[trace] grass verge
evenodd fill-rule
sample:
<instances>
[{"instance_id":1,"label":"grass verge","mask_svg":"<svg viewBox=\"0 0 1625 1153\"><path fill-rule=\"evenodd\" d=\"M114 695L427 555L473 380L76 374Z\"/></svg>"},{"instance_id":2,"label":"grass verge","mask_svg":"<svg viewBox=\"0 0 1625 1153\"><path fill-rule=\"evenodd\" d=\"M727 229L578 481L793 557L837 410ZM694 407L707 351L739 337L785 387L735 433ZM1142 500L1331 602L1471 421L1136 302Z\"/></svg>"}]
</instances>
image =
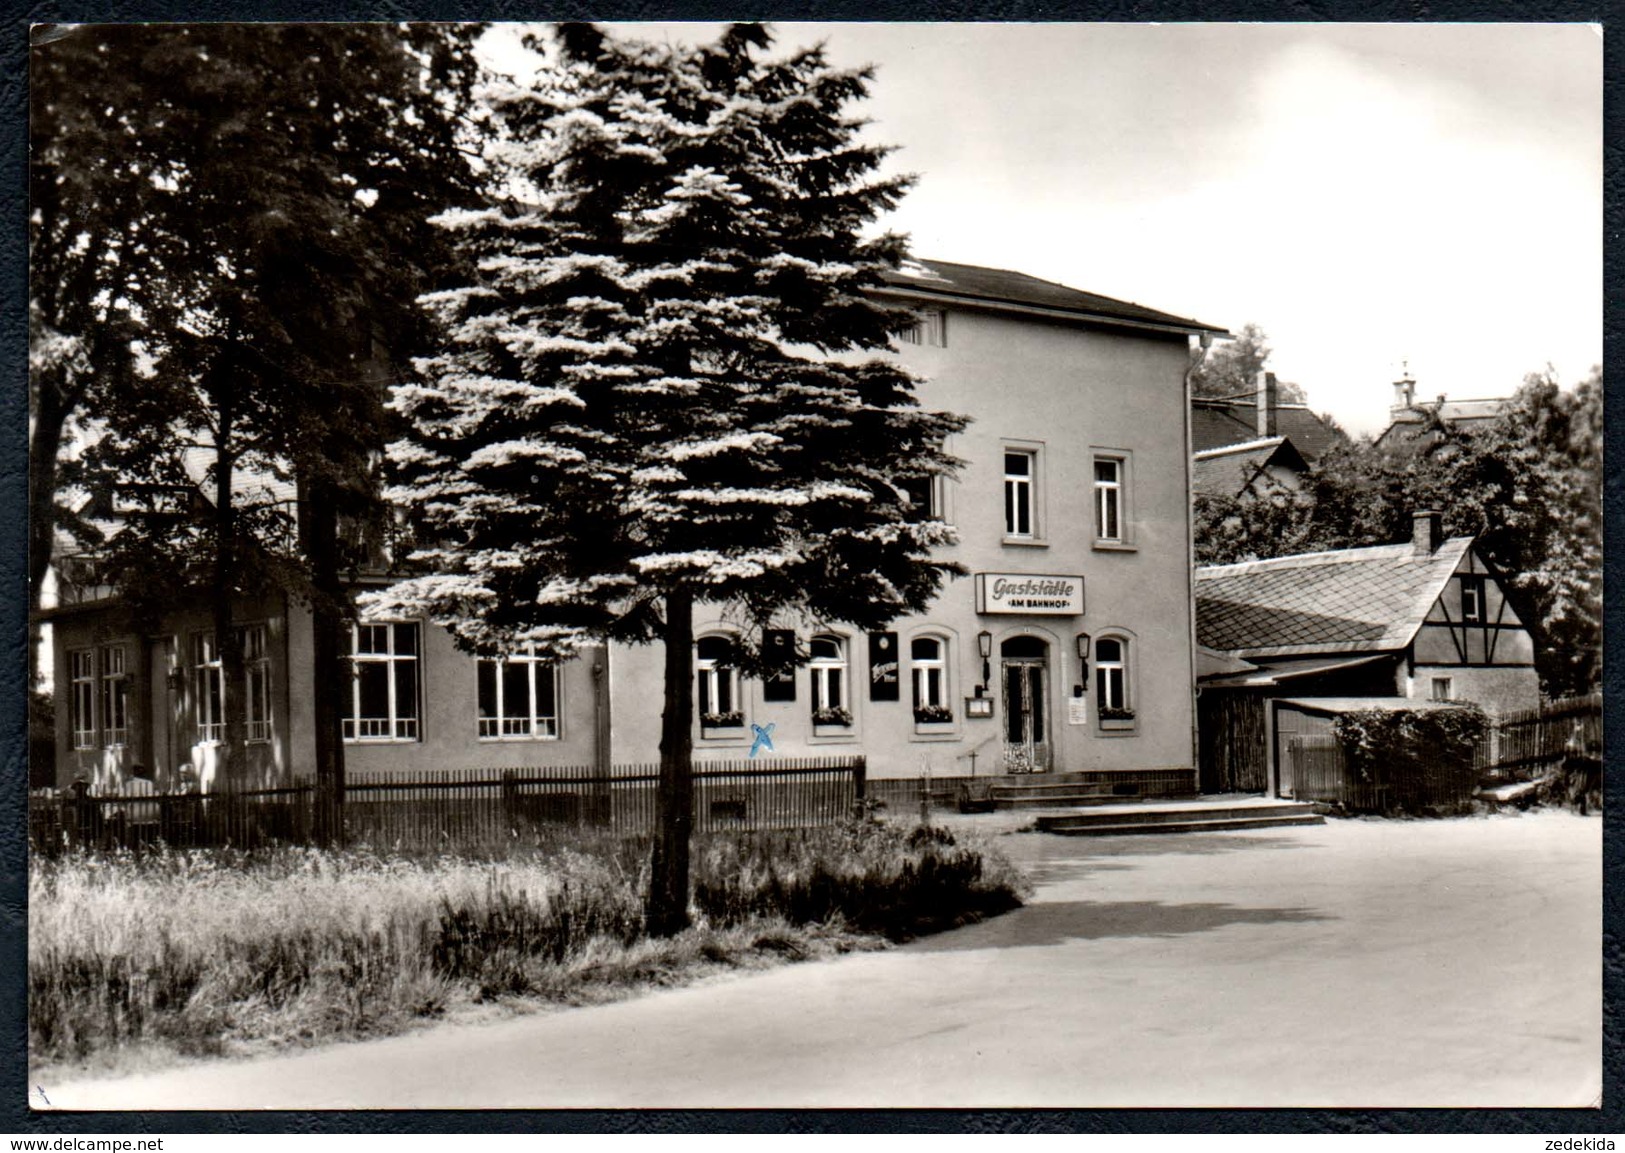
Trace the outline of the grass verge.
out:
<instances>
[{"instance_id":1,"label":"grass verge","mask_svg":"<svg viewBox=\"0 0 1625 1153\"><path fill-rule=\"evenodd\" d=\"M1017 869L992 848L938 829L867 823L829 829L696 837L693 861L695 927L673 939L649 939L642 930L643 897L648 885L647 841L610 840L518 854L496 860L293 849L256 853L83 854L32 862L30 873L29 988L30 1062L36 1069L99 1071L390 1033L476 1005L597 1003L731 969L872 949L1018 906L1027 886Z\"/></svg>"}]
</instances>

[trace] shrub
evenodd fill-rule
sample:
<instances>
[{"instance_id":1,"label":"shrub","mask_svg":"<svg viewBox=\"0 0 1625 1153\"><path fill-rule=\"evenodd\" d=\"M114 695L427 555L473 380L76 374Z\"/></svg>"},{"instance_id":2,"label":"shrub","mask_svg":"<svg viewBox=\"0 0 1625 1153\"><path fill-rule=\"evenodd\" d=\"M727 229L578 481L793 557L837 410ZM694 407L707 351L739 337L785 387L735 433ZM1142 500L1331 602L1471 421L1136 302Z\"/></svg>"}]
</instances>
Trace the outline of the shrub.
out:
<instances>
[{"instance_id":1,"label":"shrub","mask_svg":"<svg viewBox=\"0 0 1625 1153\"><path fill-rule=\"evenodd\" d=\"M1360 782L1385 786L1383 809L1416 812L1431 810L1460 810L1469 805L1478 776L1475 760L1476 750L1489 721L1478 705L1463 702L1447 708L1415 709L1365 709L1340 714L1333 720L1333 731L1340 744L1347 772Z\"/></svg>"}]
</instances>

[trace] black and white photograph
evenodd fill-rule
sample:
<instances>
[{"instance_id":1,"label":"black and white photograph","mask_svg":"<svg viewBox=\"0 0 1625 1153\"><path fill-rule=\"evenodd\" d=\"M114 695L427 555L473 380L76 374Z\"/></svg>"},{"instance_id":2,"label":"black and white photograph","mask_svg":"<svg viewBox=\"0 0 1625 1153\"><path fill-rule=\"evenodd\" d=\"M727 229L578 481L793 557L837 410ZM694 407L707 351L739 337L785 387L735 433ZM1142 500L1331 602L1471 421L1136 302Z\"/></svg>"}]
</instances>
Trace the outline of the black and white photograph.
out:
<instances>
[{"instance_id":1,"label":"black and white photograph","mask_svg":"<svg viewBox=\"0 0 1625 1153\"><path fill-rule=\"evenodd\" d=\"M33 1116L106 1111L1036 1109L1600 1109L1603 1103L1603 28L1585 23L179 23L33 24L28 51L27 1081Z\"/></svg>"}]
</instances>

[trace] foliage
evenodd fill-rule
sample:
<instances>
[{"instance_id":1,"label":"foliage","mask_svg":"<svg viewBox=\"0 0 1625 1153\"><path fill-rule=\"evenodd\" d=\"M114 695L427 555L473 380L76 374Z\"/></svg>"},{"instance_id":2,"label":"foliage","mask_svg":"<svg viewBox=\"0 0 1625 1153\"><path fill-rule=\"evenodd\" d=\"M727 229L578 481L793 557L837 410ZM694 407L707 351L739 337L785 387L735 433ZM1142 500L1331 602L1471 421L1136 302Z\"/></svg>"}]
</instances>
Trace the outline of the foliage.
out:
<instances>
[{"instance_id":1,"label":"foliage","mask_svg":"<svg viewBox=\"0 0 1625 1153\"><path fill-rule=\"evenodd\" d=\"M1136 713L1132 708L1110 707L1102 706L1099 710L1099 716L1102 721L1113 720L1122 720L1126 721L1135 719Z\"/></svg>"},{"instance_id":2,"label":"foliage","mask_svg":"<svg viewBox=\"0 0 1625 1153\"><path fill-rule=\"evenodd\" d=\"M1213 564L1388 543L1409 538L1412 512L1426 508L1442 510L1446 535L1474 535L1480 554L1496 569L1515 612L1532 633L1543 689L1549 696L1581 693L1601 683L1602 384L1599 368L1571 389L1562 389L1550 372L1531 374L1498 419L1474 430L1436 419L1423 429L1421 451L1384 451L1368 443L1336 448L1311 467L1302 491L1269 490L1258 499L1236 500L1197 496L1195 518L1198 562Z\"/></svg>"},{"instance_id":3,"label":"foliage","mask_svg":"<svg viewBox=\"0 0 1625 1153\"><path fill-rule=\"evenodd\" d=\"M817 708L812 711L812 720L815 725L850 727L853 722L852 714L845 707L835 707L831 708Z\"/></svg>"},{"instance_id":4,"label":"foliage","mask_svg":"<svg viewBox=\"0 0 1625 1153\"><path fill-rule=\"evenodd\" d=\"M1227 398L1255 395L1257 388L1258 373L1264 371L1272 350L1267 344L1268 336L1258 324L1249 322L1242 327L1233 340L1223 341L1210 350L1194 371L1191 378L1192 396L1200 398ZM1278 398L1281 403L1302 403L1305 398L1302 389L1296 383L1278 382Z\"/></svg>"},{"instance_id":5,"label":"foliage","mask_svg":"<svg viewBox=\"0 0 1625 1153\"><path fill-rule=\"evenodd\" d=\"M590 854L568 848L492 862L301 850L67 857L32 861L29 882L30 1057L37 1062L77 1062L133 1044L185 1054L217 1054L257 1044L284 1045L390 1032L472 1001L526 997L566 1003L609 999L654 984L671 984L722 965L756 965L864 948L1012 908L1026 887L1008 863L977 846L910 842L897 830L870 825L848 829L712 837L702 841L696 862L695 901L702 924L676 940L656 943L643 936L642 899L647 867L646 842L606 843Z\"/></svg>"},{"instance_id":6,"label":"foliage","mask_svg":"<svg viewBox=\"0 0 1625 1153\"><path fill-rule=\"evenodd\" d=\"M913 377L895 361L875 357L912 318L869 294L904 254L901 237L860 232L900 198L909 180L874 175L886 150L859 141L861 122L846 109L867 94L871 72L832 69L819 46L767 60L771 37L760 25L731 25L715 43L692 47L617 39L592 25L562 25L545 47L552 63L527 84L492 87L490 170L482 204L439 216L466 263L464 281L427 297L446 329L444 350L420 362L424 381L395 388L392 403L409 427L388 452L396 481L389 495L414 515L422 573L368 599L374 611L425 616L450 630L464 648L487 654L522 648L559 659L607 639L665 645L660 858L650 916L681 924L691 787L693 605L727 605L752 631L791 616L875 628L928 604L953 566L931 552L954 538L943 522L912 518L908 485L952 470L943 441L965 421L919 407Z\"/></svg>"},{"instance_id":7,"label":"foliage","mask_svg":"<svg viewBox=\"0 0 1625 1153\"><path fill-rule=\"evenodd\" d=\"M920 705L913 710L915 722L920 724L941 723L951 723L954 719L954 713L950 707L942 705Z\"/></svg>"},{"instance_id":8,"label":"foliage","mask_svg":"<svg viewBox=\"0 0 1625 1153\"><path fill-rule=\"evenodd\" d=\"M1386 803L1395 809L1420 809L1423 797L1468 797L1477 778L1476 750L1490 723L1479 706L1463 702L1444 709L1368 709L1339 714L1333 720L1333 732L1342 748L1346 767L1363 782L1387 785Z\"/></svg>"}]
</instances>

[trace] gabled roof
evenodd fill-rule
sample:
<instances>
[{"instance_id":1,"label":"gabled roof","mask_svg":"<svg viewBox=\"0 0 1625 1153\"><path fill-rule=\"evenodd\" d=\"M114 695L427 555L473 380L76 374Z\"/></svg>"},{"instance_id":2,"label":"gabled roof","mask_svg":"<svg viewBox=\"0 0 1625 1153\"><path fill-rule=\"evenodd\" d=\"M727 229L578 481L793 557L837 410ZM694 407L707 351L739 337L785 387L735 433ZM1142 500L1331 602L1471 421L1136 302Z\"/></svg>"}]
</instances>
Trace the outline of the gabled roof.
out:
<instances>
[{"instance_id":1,"label":"gabled roof","mask_svg":"<svg viewBox=\"0 0 1625 1153\"><path fill-rule=\"evenodd\" d=\"M1246 658L1333 653L1398 651L1409 645L1431 608L1473 543L1471 536L1448 539L1432 554L1418 554L1411 543L1309 554L1229 565L1200 567L1195 571L1198 643Z\"/></svg>"},{"instance_id":2,"label":"gabled roof","mask_svg":"<svg viewBox=\"0 0 1625 1153\"><path fill-rule=\"evenodd\" d=\"M1257 439L1257 406L1254 398L1215 399L1198 397L1191 400L1192 446L1199 451ZM1275 413L1275 435L1288 437L1307 460L1317 459L1335 445L1336 437L1317 414L1301 403L1276 404Z\"/></svg>"},{"instance_id":3,"label":"gabled roof","mask_svg":"<svg viewBox=\"0 0 1625 1153\"><path fill-rule=\"evenodd\" d=\"M1408 408L1394 410L1388 427L1377 438L1377 443L1392 445L1414 438L1434 416L1451 425L1473 425L1485 423L1501 416L1514 397L1456 400L1441 399L1431 402L1419 402Z\"/></svg>"},{"instance_id":4,"label":"gabled roof","mask_svg":"<svg viewBox=\"0 0 1625 1153\"><path fill-rule=\"evenodd\" d=\"M1198 493L1215 496L1233 497L1247 489L1262 471L1272 466L1279 466L1302 472L1308 469L1302 456L1288 438L1277 436L1193 453L1192 487Z\"/></svg>"},{"instance_id":5,"label":"gabled roof","mask_svg":"<svg viewBox=\"0 0 1625 1153\"><path fill-rule=\"evenodd\" d=\"M882 292L947 303L958 302L998 310L1013 310L1068 319L1093 321L1121 326L1185 333L1229 334L1223 328L1012 271L935 260L911 259L883 276L888 288Z\"/></svg>"}]
</instances>

